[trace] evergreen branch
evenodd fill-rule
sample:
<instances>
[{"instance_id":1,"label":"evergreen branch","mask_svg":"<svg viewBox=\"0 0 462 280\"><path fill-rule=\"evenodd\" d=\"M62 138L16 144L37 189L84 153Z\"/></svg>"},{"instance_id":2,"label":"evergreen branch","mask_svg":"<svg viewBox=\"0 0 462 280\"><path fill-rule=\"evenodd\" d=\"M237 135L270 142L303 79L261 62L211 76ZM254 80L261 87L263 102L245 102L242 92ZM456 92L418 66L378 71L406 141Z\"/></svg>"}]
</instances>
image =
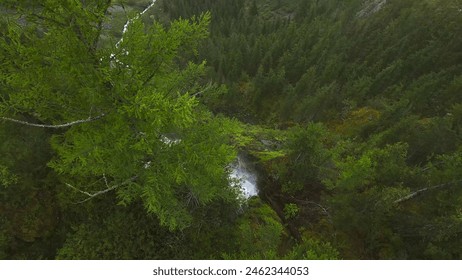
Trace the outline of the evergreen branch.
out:
<instances>
[{"instance_id":1,"label":"evergreen branch","mask_svg":"<svg viewBox=\"0 0 462 280\"><path fill-rule=\"evenodd\" d=\"M60 124L56 125L44 124L31 123L26 121L23 121L6 117L0 117L0 119L17 123L29 126L45 128L51 128L56 129L73 126L78 124L85 123L97 120L102 118L106 115L104 113L100 115L95 117L89 117L86 119L73 121L68 123Z\"/></svg>"},{"instance_id":2,"label":"evergreen branch","mask_svg":"<svg viewBox=\"0 0 462 280\"><path fill-rule=\"evenodd\" d=\"M393 202L396 204L412 199L426 191L437 189L450 186L454 184L462 182L462 180L458 180L460 181L451 182L438 185L420 189L406 196L396 200Z\"/></svg>"},{"instance_id":3,"label":"evergreen branch","mask_svg":"<svg viewBox=\"0 0 462 280\"><path fill-rule=\"evenodd\" d=\"M144 86L149 83L152 79L157 73L164 62L164 58L162 58L160 62L155 69L145 80L142 85Z\"/></svg>"},{"instance_id":4,"label":"evergreen branch","mask_svg":"<svg viewBox=\"0 0 462 280\"><path fill-rule=\"evenodd\" d=\"M27 14L31 17L34 17L40 20L47 22L53 23L58 26L61 27L66 27L66 24L63 22L59 21L59 20L48 17L41 15L33 13L31 13Z\"/></svg>"},{"instance_id":5,"label":"evergreen branch","mask_svg":"<svg viewBox=\"0 0 462 280\"><path fill-rule=\"evenodd\" d=\"M87 192L82 190L75 187L70 184L66 183L66 187L67 186L72 189L88 196L87 198L78 202L76 202L76 204L80 204L88 201L96 197L109 192L116 189L117 188L128 184L132 182L138 178L138 176L135 176L122 182L122 183L111 186L109 186L105 175L103 175L103 177L106 187L106 189L92 193Z\"/></svg>"}]
</instances>

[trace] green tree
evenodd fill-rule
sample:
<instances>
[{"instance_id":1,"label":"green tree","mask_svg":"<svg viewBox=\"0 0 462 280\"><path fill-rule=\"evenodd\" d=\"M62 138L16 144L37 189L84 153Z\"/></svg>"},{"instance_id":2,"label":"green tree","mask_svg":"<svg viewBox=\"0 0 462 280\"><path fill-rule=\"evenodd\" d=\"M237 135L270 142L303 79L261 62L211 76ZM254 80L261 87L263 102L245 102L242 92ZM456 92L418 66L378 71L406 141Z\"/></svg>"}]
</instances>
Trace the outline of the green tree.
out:
<instances>
[{"instance_id":1,"label":"green tree","mask_svg":"<svg viewBox=\"0 0 462 280\"><path fill-rule=\"evenodd\" d=\"M207 36L208 14L189 20L176 20L167 29L158 23L146 27L138 17L132 19L121 41L116 46L98 47L102 26L110 1L60 1L42 0L29 7L26 1L15 2L7 1L3 4L15 12L8 17L0 42L1 64L0 81L2 85L0 111L3 123L12 122L21 125L52 129L52 146L56 154L53 160L48 163L59 175L60 183L66 185L66 195L77 194L80 202L93 199L112 191L117 193L118 203L127 204L141 200L147 211L156 215L162 224L172 229L185 228L192 223L192 209L220 199L231 200L236 196L229 187L225 168L234 157L233 150L226 143L226 127L220 119L212 117L199 102L195 95L203 90L197 81L204 71L204 63L194 64L187 61L187 57L195 53L200 40Z\"/></svg>"},{"instance_id":2,"label":"green tree","mask_svg":"<svg viewBox=\"0 0 462 280\"><path fill-rule=\"evenodd\" d=\"M225 258L230 259L277 259L279 255L278 249L285 234L284 229L277 215L268 205L263 203L259 198L252 198L249 202L249 207L246 212L238 221L238 226L236 227L235 252L234 254L224 254Z\"/></svg>"},{"instance_id":3,"label":"green tree","mask_svg":"<svg viewBox=\"0 0 462 280\"><path fill-rule=\"evenodd\" d=\"M331 178L324 181L328 189L334 193L326 198L332 217L333 224L341 233L341 237L346 239L347 248L342 248L347 258L393 258L399 255L401 241L393 226L392 221L397 214L396 200L406 195L412 169L406 165L407 145L401 144L387 146L382 149L378 148L367 149L358 156L350 152L339 152L343 149L352 149L351 145L339 145L338 150L335 154L335 163L339 172L329 172Z\"/></svg>"}]
</instances>

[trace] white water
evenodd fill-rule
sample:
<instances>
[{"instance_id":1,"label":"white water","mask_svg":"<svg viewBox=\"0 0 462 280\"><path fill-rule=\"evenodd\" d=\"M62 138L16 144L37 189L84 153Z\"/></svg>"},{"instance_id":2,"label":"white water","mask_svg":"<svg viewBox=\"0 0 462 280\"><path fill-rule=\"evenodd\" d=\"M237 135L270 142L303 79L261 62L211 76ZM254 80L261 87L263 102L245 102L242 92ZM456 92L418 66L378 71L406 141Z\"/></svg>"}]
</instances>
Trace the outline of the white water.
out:
<instances>
[{"instance_id":1,"label":"white water","mask_svg":"<svg viewBox=\"0 0 462 280\"><path fill-rule=\"evenodd\" d=\"M237 184L245 198L249 198L253 196L258 196L257 179L253 169L249 167L244 157L239 154L237 158L230 166L231 170L230 177L233 180L237 181ZM171 135L167 136L166 135L162 135L159 140L168 147L171 147L181 142L181 139L175 137ZM145 168L148 168L150 166L151 162L145 163Z\"/></svg>"},{"instance_id":2,"label":"white water","mask_svg":"<svg viewBox=\"0 0 462 280\"><path fill-rule=\"evenodd\" d=\"M244 158L240 155L238 155L236 162L231 165L232 170L230 176L233 179L237 179L243 195L247 198L258 195L258 190L256 182L257 180L256 176L253 171L247 164Z\"/></svg>"}]
</instances>

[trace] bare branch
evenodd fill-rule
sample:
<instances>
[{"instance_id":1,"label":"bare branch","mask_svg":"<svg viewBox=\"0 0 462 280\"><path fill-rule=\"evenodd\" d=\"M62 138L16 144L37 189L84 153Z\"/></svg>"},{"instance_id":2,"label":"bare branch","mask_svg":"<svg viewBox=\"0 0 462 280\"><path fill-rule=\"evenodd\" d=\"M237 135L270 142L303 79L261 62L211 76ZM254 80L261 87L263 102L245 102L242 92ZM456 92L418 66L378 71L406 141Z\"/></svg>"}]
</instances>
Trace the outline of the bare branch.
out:
<instances>
[{"instance_id":1,"label":"bare branch","mask_svg":"<svg viewBox=\"0 0 462 280\"><path fill-rule=\"evenodd\" d=\"M305 204L311 204L316 206L320 209L321 209L324 214L329 217L330 217L330 215L327 209L321 205L315 202L311 201L304 201Z\"/></svg>"},{"instance_id":2,"label":"bare branch","mask_svg":"<svg viewBox=\"0 0 462 280\"><path fill-rule=\"evenodd\" d=\"M192 97L198 97L202 96L202 95L204 91L203 89L202 91L200 91L190 95Z\"/></svg>"},{"instance_id":3,"label":"bare branch","mask_svg":"<svg viewBox=\"0 0 462 280\"><path fill-rule=\"evenodd\" d=\"M21 124L35 127L48 128L52 128L56 129L68 127L79 124L94 121L102 118L106 115L105 114L101 114L101 115L94 117L90 117L86 119L73 121L68 123L60 124L57 125L43 124L29 123L31 122L23 121L6 117L0 117L0 119L17 123Z\"/></svg>"},{"instance_id":4,"label":"bare branch","mask_svg":"<svg viewBox=\"0 0 462 280\"><path fill-rule=\"evenodd\" d=\"M76 203L77 204L83 203L92 199L98 196L106 193L116 189L117 188L128 184L132 182L138 178L138 176L135 176L122 182L122 183L111 186L109 186L105 175L103 175L103 177L106 187L106 189L92 193L87 192L77 188L67 183L66 184L68 187L79 192L89 197Z\"/></svg>"},{"instance_id":5,"label":"bare branch","mask_svg":"<svg viewBox=\"0 0 462 280\"><path fill-rule=\"evenodd\" d=\"M331 217L331 216L329 212L328 208L326 208L320 204L313 201L305 200L296 198L292 196L291 195L291 200L295 202L306 205L309 204L313 205L320 209L328 219L330 223L331 222L332 224Z\"/></svg>"},{"instance_id":6,"label":"bare branch","mask_svg":"<svg viewBox=\"0 0 462 280\"><path fill-rule=\"evenodd\" d=\"M462 180L458 180L460 181L451 182L438 185L420 189L406 196L396 200L393 202L397 204L411 199L427 191L441 188L446 187L462 182Z\"/></svg>"}]
</instances>

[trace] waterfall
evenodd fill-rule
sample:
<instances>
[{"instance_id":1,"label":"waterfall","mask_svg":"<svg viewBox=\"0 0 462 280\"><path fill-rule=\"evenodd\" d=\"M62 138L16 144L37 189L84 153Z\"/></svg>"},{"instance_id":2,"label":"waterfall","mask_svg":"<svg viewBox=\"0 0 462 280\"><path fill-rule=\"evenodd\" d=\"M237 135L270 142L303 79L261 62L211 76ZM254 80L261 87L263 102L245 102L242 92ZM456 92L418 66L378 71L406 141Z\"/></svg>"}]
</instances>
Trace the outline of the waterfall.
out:
<instances>
[{"instance_id":1,"label":"waterfall","mask_svg":"<svg viewBox=\"0 0 462 280\"><path fill-rule=\"evenodd\" d=\"M258 195L257 181L257 177L253 169L249 165L246 159L240 153L235 162L231 166L231 171L230 178L238 181L238 184L244 196L247 198Z\"/></svg>"}]
</instances>

